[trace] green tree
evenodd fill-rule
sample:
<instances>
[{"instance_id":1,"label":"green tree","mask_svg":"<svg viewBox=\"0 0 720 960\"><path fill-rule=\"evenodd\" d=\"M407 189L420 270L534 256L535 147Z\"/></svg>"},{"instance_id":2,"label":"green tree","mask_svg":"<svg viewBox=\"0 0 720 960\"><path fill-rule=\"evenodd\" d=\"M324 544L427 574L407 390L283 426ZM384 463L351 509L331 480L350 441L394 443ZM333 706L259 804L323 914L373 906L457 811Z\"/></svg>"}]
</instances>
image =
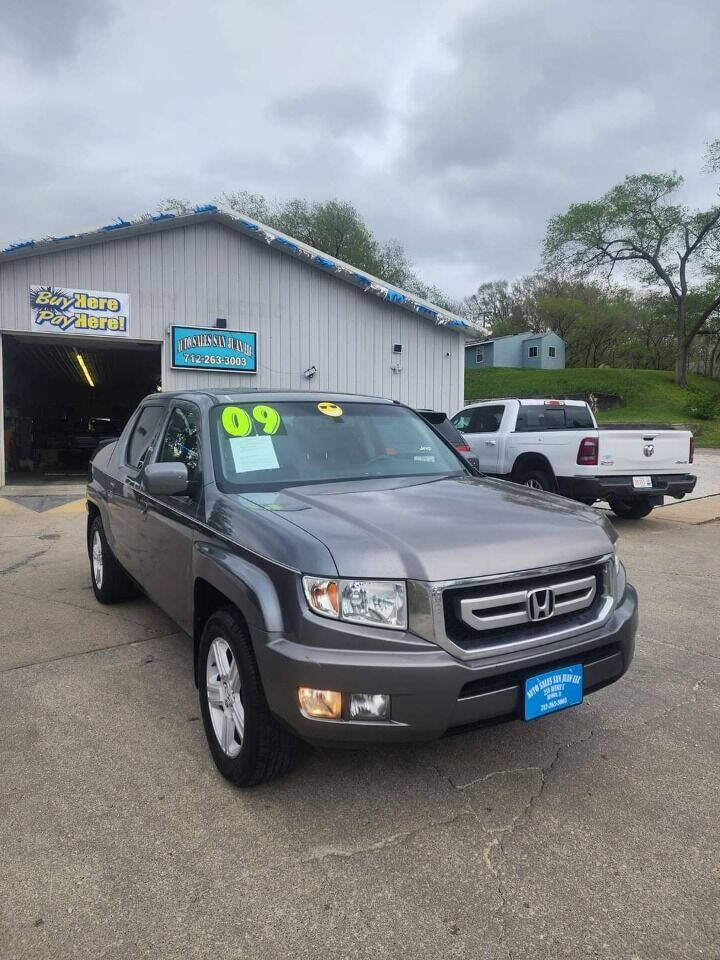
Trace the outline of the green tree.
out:
<instances>
[{"instance_id":1,"label":"green tree","mask_svg":"<svg viewBox=\"0 0 720 960\"><path fill-rule=\"evenodd\" d=\"M669 175L644 174L628 177L598 200L571 205L567 212L553 217L548 224L544 247L545 262L551 266L568 265L582 274L604 271L609 278L618 264L635 269L643 281L665 287L673 306L676 349L675 378L677 383L686 385L689 354L696 336L720 304L720 285L710 283L709 269L720 243L720 205L701 211L691 211L675 198L684 178L674 173ZM708 170L720 173L720 149L711 145L708 151ZM693 295L701 291L706 294L699 299Z\"/></svg>"},{"instance_id":2,"label":"green tree","mask_svg":"<svg viewBox=\"0 0 720 960\"><path fill-rule=\"evenodd\" d=\"M264 195L246 191L224 193L217 201L239 214L256 220L384 280L389 283L403 288L452 312L458 312L461 306L436 287L425 283L416 273L401 243L395 239L382 244L373 234L356 208L349 202L336 199L320 202L310 202L301 198L293 198L282 200L268 200ZM177 198L169 198L161 202L158 209L181 215L191 213L193 208L190 202Z\"/></svg>"}]
</instances>

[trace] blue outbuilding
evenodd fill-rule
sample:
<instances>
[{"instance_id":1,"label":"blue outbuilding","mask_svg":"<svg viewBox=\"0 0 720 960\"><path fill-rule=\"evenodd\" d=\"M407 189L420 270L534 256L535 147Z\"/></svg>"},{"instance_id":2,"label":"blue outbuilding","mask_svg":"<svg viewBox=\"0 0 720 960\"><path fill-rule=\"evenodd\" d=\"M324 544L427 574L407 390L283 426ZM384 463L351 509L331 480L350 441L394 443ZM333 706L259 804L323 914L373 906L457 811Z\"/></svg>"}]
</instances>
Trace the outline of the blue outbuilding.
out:
<instances>
[{"instance_id":1,"label":"blue outbuilding","mask_svg":"<svg viewBox=\"0 0 720 960\"><path fill-rule=\"evenodd\" d=\"M538 334L529 331L520 334L479 340L467 341L465 348L465 367L469 369L495 367L503 367L553 369L561 369L565 367L565 341L553 332Z\"/></svg>"}]
</instances>

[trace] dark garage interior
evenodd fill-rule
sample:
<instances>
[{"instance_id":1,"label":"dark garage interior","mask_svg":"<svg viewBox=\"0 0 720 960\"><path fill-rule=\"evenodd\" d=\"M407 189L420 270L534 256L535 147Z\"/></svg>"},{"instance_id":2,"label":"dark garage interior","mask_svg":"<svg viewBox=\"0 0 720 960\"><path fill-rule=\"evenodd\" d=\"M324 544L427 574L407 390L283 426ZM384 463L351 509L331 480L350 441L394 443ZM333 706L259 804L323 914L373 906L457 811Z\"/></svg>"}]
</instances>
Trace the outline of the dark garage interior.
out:
<instances>
[{"instance_id":1,"label":"dark garage interior","mask_svg":"<svg viewBox=\"0 0 720 960\"><path fill-rule=\"evenodd\" d=\"M100 442L118 433L142 397L157 390L161 381L161 348L159 344L127 344L118 340L106 343L84 338L63 339L58 344L58 337L19 336L4 334L2 338L6 483L73 481L86 476L89 457Z\"/></svg>"}]
</instances>

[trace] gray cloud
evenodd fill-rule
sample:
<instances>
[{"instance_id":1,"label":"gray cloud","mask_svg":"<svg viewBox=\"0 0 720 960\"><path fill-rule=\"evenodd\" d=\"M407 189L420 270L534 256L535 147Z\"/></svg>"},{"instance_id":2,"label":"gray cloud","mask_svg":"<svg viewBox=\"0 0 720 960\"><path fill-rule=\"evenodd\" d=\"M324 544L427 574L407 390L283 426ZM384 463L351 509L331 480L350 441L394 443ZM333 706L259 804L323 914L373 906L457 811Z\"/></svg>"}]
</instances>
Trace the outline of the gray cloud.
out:
<instances>
[{"instance_id":1,"label":"gray cloud","mask_svg":"<svg viewBox=\"0 0 720 960\"><path fill-rule=\"evenodd\" d=\"M2 242L74 231L155 207L160 198L174 195L204 202L226 191L248 189L274 196L343 197L354 202L381 239L399 238L426 278L459 297L489 278L517 276L536 267L546 220L574 201L596 197L629 172L678 169L688 176L685 196L694 204L710 204L716 196L713 183L699 174L704 141L720 135L719 72L720 11L713 0L556 1L486 0L365 0L361 16L344 4L322 6L308 0L278 0L265 4L179 0L171 6L126 0L104 3L5 0L0 6L0 125L6 133L0 164L4 192Z\"/></svg>"},{"instance_id":2,"label":"gray cloud","mask_svg":"<svg viewBox=\"0 0 720 960\"><path fill-rule=\"evenodd\" d=\"M2 0L0 7L0 32L5 53L28 61L40 68L62 61L78 52L89 30L105 27L113 17L113 5L105 0Z\"/></svg>"},{"instance_id":3,"label":"gray cloud","mask_svg":"<svg viewBox=\"0 0 720 960\"><path fill-rule=\"evenodd\" d=\"M308 123L320 130L325 130L334 135L343 135L355 130L377 130L381 123L385 114L380 99L374 93L356 86L322 89L299 95L280 99L275 105L275 110L279 118L294 123Z\"/></svg>"}]
</instances>

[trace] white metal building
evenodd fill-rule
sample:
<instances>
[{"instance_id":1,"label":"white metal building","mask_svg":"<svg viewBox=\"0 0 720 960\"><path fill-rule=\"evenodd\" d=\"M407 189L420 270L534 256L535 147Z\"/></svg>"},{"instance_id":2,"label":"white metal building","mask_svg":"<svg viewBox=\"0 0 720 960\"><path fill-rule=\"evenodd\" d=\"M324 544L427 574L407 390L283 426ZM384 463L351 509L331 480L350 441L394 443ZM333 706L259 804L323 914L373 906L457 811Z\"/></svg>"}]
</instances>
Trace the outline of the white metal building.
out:
<instances>
[{"instance_id":1,"label":"white metal building","mask_svg":"<svg viewBox=\"0 0 720 960\"><path fill-rule=\"evenodd\" d=\"M461 318L256 222L207 206L183 217L164 214L149 220L116 223L88 233L11 245L0 253L0 482L19 473L45 478L81 472L96 438L126 418L141 397L151 391L219 386L326 390L378 395L453 413L463 404L465 322Z\"/></svg>"}]
</instances>

